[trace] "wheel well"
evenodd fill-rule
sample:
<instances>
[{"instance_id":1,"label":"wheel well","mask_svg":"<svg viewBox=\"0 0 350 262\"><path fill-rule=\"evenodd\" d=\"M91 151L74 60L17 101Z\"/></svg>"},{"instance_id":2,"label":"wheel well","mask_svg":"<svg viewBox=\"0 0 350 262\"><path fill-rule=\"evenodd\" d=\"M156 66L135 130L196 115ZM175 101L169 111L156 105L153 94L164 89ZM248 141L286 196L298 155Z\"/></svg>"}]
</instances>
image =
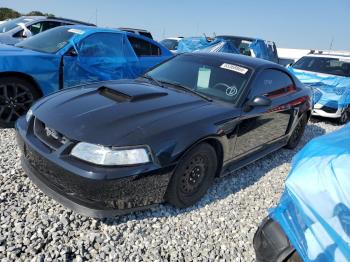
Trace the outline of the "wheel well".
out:
<instances>
[{"instance_id":1,"label":"wheel well","mask_svg":"<svg viewBox=\"0 0 350 262\"><path fill-rule=\"evenodd\" d=\"M30 76L26 74L17 72L1 72L0 74L0 78L5 77L14 77L23 79L29 82L33 85L40 95L41 98L43 95L43 94L36 81Z\"/></svg>"},{"instance_id":2,"label":"wheel well","mask_svg":"<svg viewBox=\"0 0 350 262\"><path fill-rule=\"evenodd\" d=\"M209 138L201 141L201 142L207 143L212 146L215 150L217 155L217 160L218 164L217 169L215 176L217 177L220 176L221 171L223 164L223 149L221 144L217 139L213 138Z\"/></svg>"}]
</instances>

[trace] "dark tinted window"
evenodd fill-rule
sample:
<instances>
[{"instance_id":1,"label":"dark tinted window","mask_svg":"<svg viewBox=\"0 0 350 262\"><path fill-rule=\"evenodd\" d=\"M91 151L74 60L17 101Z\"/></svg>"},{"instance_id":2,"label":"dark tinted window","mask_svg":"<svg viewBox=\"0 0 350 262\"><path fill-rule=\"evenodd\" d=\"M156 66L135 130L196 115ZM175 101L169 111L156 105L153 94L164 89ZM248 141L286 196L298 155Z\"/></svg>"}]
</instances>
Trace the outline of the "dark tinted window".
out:
<instances>
[{"instance_id":1,"label":"dark tinted window","mask_svg":"<svg viewBox=\"0 0 350 262\"><path fill-rule=\"evenodd\" d=\"M321 57L305 56L298 60L293 66L293 68L298 69L309 71L322 73L349 77L350 75L350 58L345 58L343 59L339 58L325 57Z\"/></svg>"},{"instance_id":2,"label":"dark tinted window","mask_svg":"<svg viewBox=\"0 0 350 262\"><path fill-rule=\"evenodd\" d=\"M34 36L35 35L42 32L53 28L61 25L61 23L60 22L52 21L43 21L41 22L35 23L29 26L28 27L28 28Z\"/></svg>"},{"instance_id":3,"label":"dark tinted window","mask_svg":"<svg viewBox=\"0 0 350 262\"><path fill-rule=\"evenodd\" d=\"M89 36L83 40L79 43L78 48L79 56L86 57L118 57L123 56L123 35L116 33L96 33Z\"/></svg>"},{"instance_id":4,"label":"dark tinted window","mask_svg":"<svg viewBox=\"0 0 350 262\"><path fill-rule=\"evenodd\" d=\"M159 56L161 55L161 51L159 47L149 42L136 37L128 36L128 38L137 56Z\"/></svg>"},{"instance_id":5,"label":"dark tinted window","mask_svg":"<svg viewBox=\"0 0 350 262\"><path fill-rule=\"evenodd\" d=\"M251 97L257 96L259 95L263 95L267 96L271 98L284 95L289 93L295 91L295 87L293 82L291 78L285 73L281 71L272 69L266 69L258 75L252 86Z\"/></svg>"},{"instance_id":6,"label":"dark tinted window","mask_svg":"<svg viewBox=\"0 0 350 262\"><path fill-rule=\"evenodd\" d=\"M153 39L152 35L150 34L152 33L146 32L139 32L140 35L147 37L151 39Z\"/></svg>"},{"instance_id":7,"label":"dark tinted window","mask_svg":"<svg viewBox=\"0 0 350 262\"><path fill-rule=\"evenodd\" d=\"M180 55L160 65L148 73L151 76L161 82L166 83L178 83L192 90L212 98L235 104L238 100L250 76L250 70L247 68L215 59L198 56L188 55Z\"/></svg>"}]
</instances>

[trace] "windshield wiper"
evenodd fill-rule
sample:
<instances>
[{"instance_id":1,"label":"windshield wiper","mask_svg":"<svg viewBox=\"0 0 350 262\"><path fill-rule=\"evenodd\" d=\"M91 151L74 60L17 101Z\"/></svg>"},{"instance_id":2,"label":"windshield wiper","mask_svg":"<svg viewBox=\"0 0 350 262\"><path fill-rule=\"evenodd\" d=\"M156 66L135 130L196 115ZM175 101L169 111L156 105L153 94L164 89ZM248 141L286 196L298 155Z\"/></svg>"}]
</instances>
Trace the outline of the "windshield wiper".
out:
<instances>
[{"instance_id":1,"label":"windshield wiper","mask_svg":"<svg viewBox=\"0 0 350 262\"><path fill-rule=\"evenodd\" d=\"M157 83L155 84L161 87L165 87L161 84L162 83L151 76L147 74L144 75L140 77L150 80L155 83Z\"/></svg>"},{"instance_id":2,"label":"windshield wiper","mask_svg":"<svg viewBox=\"0 0 350 262\"><path fill-rule=\"evenodd\" d=\"M163 81L162 79L161 83L169 84L173 86L178 87L185 91L196 95L210 102L214 101L213 100L207 96L200 93L180 83L173 81Z\"/></svg>"}]
</instances>

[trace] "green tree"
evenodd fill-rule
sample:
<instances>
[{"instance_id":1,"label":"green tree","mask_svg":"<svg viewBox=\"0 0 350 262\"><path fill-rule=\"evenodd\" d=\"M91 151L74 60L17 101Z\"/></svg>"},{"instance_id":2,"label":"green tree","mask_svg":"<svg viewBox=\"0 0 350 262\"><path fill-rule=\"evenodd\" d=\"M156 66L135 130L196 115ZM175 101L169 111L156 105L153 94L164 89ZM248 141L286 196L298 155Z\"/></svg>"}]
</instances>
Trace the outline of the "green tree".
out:
<instances>
[{"instance_id":1,"label":"green tree","mask_svg":"<svg viewBox=\"0 0 350 262\"><path fill-rule=\"evenodd\" d=\"M8 8L0 8L0 21L8 19L16 18L20 16L22 15L18 12L12 9Z\"/></svg>"},{"instance_id":2,"label":"green tree","mask_svg":"<svg viewBox=\"0 0 350 262\"><path fill-rule=\"evenodd\" d=\"M48 13L43 13L39 11L32 11L27 14L25 15L32 16L43 16L52 17L56 17L52 14Z\"/></svg>"}]
</instances>

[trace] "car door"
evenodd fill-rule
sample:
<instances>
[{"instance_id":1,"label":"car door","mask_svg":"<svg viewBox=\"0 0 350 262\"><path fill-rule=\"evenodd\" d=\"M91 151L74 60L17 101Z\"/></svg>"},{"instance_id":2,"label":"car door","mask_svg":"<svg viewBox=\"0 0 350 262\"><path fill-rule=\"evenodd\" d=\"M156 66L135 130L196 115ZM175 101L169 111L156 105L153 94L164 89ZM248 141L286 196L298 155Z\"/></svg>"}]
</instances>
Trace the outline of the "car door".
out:
<instances>
[{"instance_id":1,"label":"car door","mask_svg":"<svg viewBox=\"0 0 350 262\"><path fill-rule=\"evenodd\" d=\"M63 65L63 70L64 88L83 83L107 80L115 80L125 78L135 78L140 74L139 63L138 59L135 55L124 33L104 32L99 32L90 35L76 43L76 49L73 56L71 51L64 56Z\"/></svg>"},{"instance_id":2,"label":"car door","mask_svg":"<svg viewBox=\"0 0 350 262\"><path fill-rule=\"evenodd\" d=\"M128 38L131 45L135 53L138 57L140 62L140 66L143 73L144 72L158 64L164 60L164 57L162 57L162 53L161 48L149 41L145 39L142 39L135 35L131 36L132 35L128 35Z\"/></svg>"},{"instance_id":3,"label":"car door","mask_svg":"<svg viewBox=\"0 0 350 262\"><path fill-rule=\"evenodd\" d=\"M275 69L265 69L258 74L252 84L247 99L249 101L258 96L265 96L271 100L271 106L258 106L244 110L242 111L248 111L242 113L242 119L238 127L237 140L234 154L236 157L248 154L260 149L264 149L285 136L291 118L295 113L294 109L288 105L288 94L290 94L296 90L293 80L285 72Z\"/></svg>"}]
</instances>

